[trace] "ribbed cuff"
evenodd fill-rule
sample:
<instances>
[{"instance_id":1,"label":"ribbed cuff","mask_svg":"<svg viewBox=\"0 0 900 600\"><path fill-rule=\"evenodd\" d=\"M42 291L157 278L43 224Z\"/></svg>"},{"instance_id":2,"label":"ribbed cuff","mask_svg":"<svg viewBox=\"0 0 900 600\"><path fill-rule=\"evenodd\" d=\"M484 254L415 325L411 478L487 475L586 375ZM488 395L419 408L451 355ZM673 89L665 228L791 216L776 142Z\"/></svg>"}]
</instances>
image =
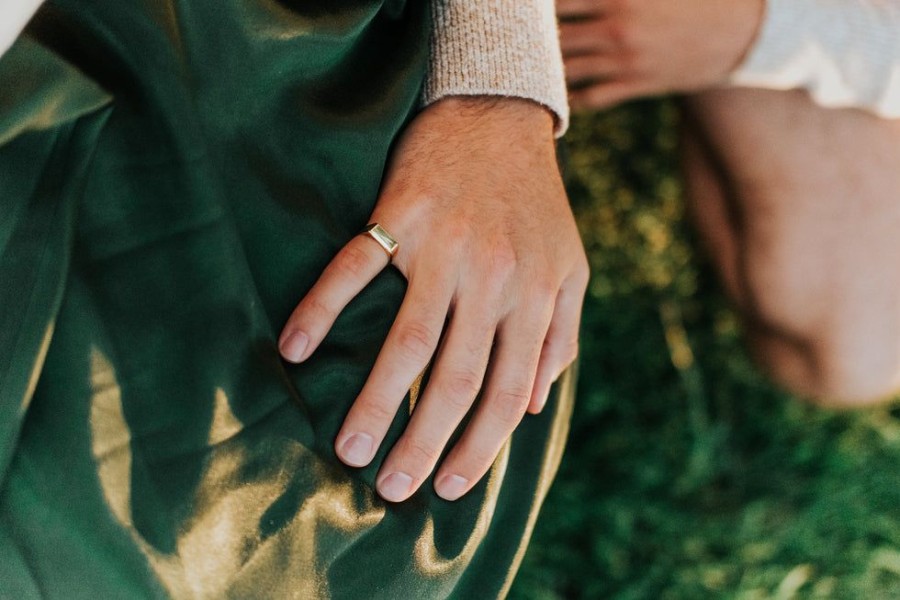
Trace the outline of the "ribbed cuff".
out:
<instances>
[{"instance_id":1,"label":"ribbed cuff","mask_svg":"<svg viewBox=\"0 0 900 600\"><path fill-rule=\"evenodd\" d=\"M434 26L432 36L430 65L423 96L423 104L430 104L444 97L458 95L488 95L524 98L540 103L555 114L555 134L560 137L568 127L569 110L553 0L432 0Z\"/></svg>"}]
</instances>

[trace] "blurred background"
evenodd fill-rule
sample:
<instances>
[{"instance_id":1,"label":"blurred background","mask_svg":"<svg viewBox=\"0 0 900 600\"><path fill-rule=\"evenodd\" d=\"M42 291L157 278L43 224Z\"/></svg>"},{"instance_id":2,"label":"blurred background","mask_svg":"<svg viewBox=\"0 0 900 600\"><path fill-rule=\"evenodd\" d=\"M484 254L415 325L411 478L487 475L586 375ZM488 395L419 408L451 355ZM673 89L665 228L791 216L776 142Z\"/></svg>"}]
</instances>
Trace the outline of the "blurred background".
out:
<instances>
[{"instance_id":1,"label":"blurred background","mask_svg":"<svg viewBox=\"0 0 900 600\"><path fill-rule=\"evenodd\" d=\"M514 599L603 598L643 599L754 598L900 598L900 404L849 414L815 408L774 389L754 367L742 347L740 323L728 307L684 217L683 193L677 170L677 108L669 101L646 101L575 119L568 137L568 186L594 273L585 308L579 393L568 449L510 597Z\"/></svg>"}]
</instances>

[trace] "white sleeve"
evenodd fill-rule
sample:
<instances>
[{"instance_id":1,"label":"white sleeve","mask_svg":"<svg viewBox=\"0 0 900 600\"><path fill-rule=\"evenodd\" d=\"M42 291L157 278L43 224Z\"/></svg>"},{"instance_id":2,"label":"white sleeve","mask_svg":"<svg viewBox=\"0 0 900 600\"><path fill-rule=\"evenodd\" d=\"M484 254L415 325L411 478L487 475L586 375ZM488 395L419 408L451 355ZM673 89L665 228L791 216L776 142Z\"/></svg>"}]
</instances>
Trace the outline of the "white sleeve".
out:
<instances>
[{"instance_id":1,"label":"white sleeve","mask_svg":"<svg viewBox=\"0 0 900 600\"><path fill-rule=\"evenodd\" d=\"M767 0L766 15L758 38L743 64L733 74L730 81L732 85L782 90L800 88L807 90L815 102L823 106L837 108L851 107L863 109L886 118L900 118L900 0Z\"/></svg>"},{"instance_id":2,"label":"white sleeve","mask_svg":"<svg viewBox=\"0 0 900 600\"><path fill-rule=\"evenodd\" d=\"M0 56L6 52L16 39L44 0L1 0L0 5Z\"/></svg>"}]
</instances>

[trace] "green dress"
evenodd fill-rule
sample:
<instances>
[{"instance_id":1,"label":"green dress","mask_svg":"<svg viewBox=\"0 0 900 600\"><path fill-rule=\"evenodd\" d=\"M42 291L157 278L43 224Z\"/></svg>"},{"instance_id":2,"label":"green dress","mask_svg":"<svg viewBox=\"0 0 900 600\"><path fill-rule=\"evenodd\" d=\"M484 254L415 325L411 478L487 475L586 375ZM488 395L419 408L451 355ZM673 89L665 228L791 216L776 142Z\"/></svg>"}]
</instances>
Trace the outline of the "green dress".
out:
<instances>
[{"instance_id":1,"label":"green dress","mask_svg":"<svg viewBox=\"0 0 900 600\"><path fill-rule=\"evenodd\" d=\"M349 306L312 360L300 366L285 364L277 353L275 338L291 310L337 250L365 224L373 207L391 143L416 111L427 58L429 19L427 2L419 0L60 0L44 6L0 65L0 598L491 598L507 591L561 454L571 407L572 378L563 378L542 416L526 418L486 479L462 500L448 504L433 493L430 480L409 502L387 505L372 490L377 467L408 421L412 402L407 398L378 457L368 469L347 468L334 457L333 438L369 371L404 294L404 278L388 269Z\"/></svg>"}]
</instances>

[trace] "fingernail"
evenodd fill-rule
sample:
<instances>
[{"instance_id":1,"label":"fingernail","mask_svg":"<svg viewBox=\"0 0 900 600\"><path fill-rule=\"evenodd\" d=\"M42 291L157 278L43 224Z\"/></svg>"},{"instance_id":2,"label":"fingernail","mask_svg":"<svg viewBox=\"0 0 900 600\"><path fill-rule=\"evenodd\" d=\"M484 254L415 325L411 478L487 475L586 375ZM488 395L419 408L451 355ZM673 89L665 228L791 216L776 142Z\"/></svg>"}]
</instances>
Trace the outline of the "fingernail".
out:
<instances>
[{"instance_id":1,"label":"fingernail","mask_svg":"<svg viewBox=\"0 0 900 600\"><path fill-rule=\"evenodd\" d=\"M447 475L440 479L436 486L436 491L439 496L448 501L454 501L460 498L466 492L468 485L468 480L457 475Z\"/></svg>"},{"instance_id":2,"label":"fingernail","mask_svg":"<svg viewBox=\"0 0 900 600\"><path fill-rule=\"evenodd\" d=\"M398 502L407 498L411 491L413 480L410 476L402 472L395 472L382 479L378 486L379 494L386 500L393 502Z\"/></svg>"},{"instance_id":3,"label":"fingernail","mask_svg":"<svg viewBox=\"0 0 900 600\"><path fill-rule=\"evenodd\" d=\"M280 350L283 357L289 361L294 363L298 363L302 361L309 342L309 338L303 331L293 331L284 341L280 346Z\"/></svg>"},{"instance_id":4,"label":"fingernail","mask_svg":"<svg viewBox=\"0 0 900 600\"><path fill-rule=\"evenodd\" d=\"M374 440L370 435L362 433L353 435L341 445L340 455L344 462L351 466L360 467L366 466L372 460L374 451Z\"/></svg>"}]
</instances>

